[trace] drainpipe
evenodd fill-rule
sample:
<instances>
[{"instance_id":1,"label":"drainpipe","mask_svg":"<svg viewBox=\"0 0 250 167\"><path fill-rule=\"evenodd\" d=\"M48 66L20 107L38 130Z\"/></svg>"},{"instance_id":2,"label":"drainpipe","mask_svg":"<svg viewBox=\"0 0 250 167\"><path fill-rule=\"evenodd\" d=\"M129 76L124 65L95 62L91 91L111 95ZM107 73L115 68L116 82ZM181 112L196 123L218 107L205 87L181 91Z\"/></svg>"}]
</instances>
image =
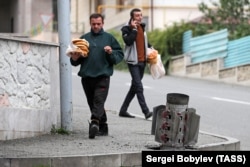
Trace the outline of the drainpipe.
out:
<instances>
[{"instance_id":1,"label":"drainpipe","mask_svg":"<svg viewBox=\"0 0 250 167\"><path fill-rule=\"evenodd\" d=\"M78 16L78 7L79 5L78 0L76 0L76 31L78 34L78 21L79 23Z\"/></svg>"},{"instance_id":2,"label":"drainpipe","mask_svg":"<svg viewBox=\"0 0 250 167\"><path fill-rule=\"evenodd\" d=\"M154 28L153 24L154 20L154 15L153 11L154 9L154 5L153 0L151 0L151 30L152 32Z\"/></svg>"},{"instance_id":3,"label":"drainpipe","mask_svg":"<svg viewBox=\"0 0 250 167\"><path fill-rule=\"evenodd\" d=\"M60 80L60 94L61 100L60 98L61 110L61 128L66 129L64 130L71 131L72 129L72 71L69 57L67 56L66 55L66 51L67 47L70 42L70 0L59 0L58 3L58 22L59 42L60 48L59 52Z\"/></svg>"}]
</instances>

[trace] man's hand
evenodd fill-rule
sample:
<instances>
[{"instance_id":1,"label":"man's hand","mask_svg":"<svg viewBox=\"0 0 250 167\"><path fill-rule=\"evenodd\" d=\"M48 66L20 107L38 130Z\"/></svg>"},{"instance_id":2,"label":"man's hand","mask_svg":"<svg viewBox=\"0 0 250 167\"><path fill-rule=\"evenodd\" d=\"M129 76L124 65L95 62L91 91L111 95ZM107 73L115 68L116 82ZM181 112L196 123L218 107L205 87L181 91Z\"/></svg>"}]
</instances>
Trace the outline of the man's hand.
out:
<instances>
[{"instance_id":1,"label":"man's hand","mask_svg":"<svg viewBox=\"0 0 250 167\"><path fill-rule=\"evenodd\" d=\"M132 20L131 22L131 26L136 29L137 29L138 22L136 20Z\"/></svg>"},{"instance_id":2,"label":"man's hand","mask_svg":"<svg viewBox=\"0 0 250 167\"><path fill-rule=\"evenodd\" d=\"M105 46L104 49L106 53L111 54L112 54L112 48L109 46Z\"/></svg>"},{"instance_id":3,"label":"man's hand","mask_svg":"<svg viewBox=\"0 0 250 167\"><path fill-rule=\"evenodd\" d=\"M77 61L81 55L79 54L81 53L76 52L72 52L71 55L71 57L73 61Z\"/></svg>"}]
</instances>

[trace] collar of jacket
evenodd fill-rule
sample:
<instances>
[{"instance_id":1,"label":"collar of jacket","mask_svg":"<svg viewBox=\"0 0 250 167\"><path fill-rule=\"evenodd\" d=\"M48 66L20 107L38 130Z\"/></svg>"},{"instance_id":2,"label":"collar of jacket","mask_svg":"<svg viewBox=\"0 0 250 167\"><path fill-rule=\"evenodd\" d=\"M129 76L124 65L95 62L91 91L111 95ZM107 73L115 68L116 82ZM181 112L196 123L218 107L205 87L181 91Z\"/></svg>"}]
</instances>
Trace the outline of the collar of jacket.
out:
<instances>
[{"instance_id":1,"label":"collar of jacket","mask_svg":"<svg viewBox=\"0 0 250 167\"><path fill-rule=\"evenodd\" d=\"M144 29L146 25L145 23L142 23L140 24L143 28Z\"/></svg>"},{"instance_id":2,"label":"collar of jacket","mask_svg":"<svg viewBox=\"0 0 250 167\"><path fill-rule=\"evenodd\" d=\"M144 32L145 30L145 28L146 24L142 22L142 23L139 24L142 26ZM124 26L126 26L130 27L130 23L129 22Z\"/></svg>"},{"instance_id":3,"label":"collar of jacket","mask_svg":"<svg viewBox=\"0 0 250 167\"><path fill-rule=\"evenodd\" d=\"M142 22L142 23L139 24L144 28L145 28L146 24ZM127 22L125 25L125 26L129 26L130 24L130 22Z\"/></svg>"},{"instance_id":4,"label":"collar of jacket","mask_svg":"<svg viewBox=\"0 0 250 167\"><path fill-rule=\"evenodd\" d=\"M95 33L91 28L91 33L94 37L95 36L102 34L104 32L103 27L99 32Z\"/></svg>"},{"instance_id":5,"label":"collar of jacket","mask_svg":"<svg viewBox=\"0 0 250 167\"><path fill-rule=\"evenodd\" d=\"M145 28L146 24L144 23L142 23L140 24L143 30L144 32L145 30Z\"/></svg>"}]
</instances>

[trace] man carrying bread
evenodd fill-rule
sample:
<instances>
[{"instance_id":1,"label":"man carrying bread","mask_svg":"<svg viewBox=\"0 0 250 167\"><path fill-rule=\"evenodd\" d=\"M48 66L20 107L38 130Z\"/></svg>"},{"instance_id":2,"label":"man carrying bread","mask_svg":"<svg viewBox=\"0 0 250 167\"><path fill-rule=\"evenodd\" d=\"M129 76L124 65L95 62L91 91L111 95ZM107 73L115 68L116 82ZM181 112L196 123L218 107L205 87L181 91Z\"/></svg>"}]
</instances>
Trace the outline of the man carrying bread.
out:
<instances>
[{"instance_id":1,"label":"man carrying bread","mask_svg":"<svg viewBox=\"0 0 250 167\"><path fill-rule=\"evenodd\" d=\"M102 15L97 13L93 13L89 18L91 28L90 32L87 33L81 36L80 39L76 39L72 41L74 45L78 46L80 50L73 53L72 51L70 61L73 66L77 66L80 65L80 69L77 75L81 77L81 82L83 87L91 113L91 121L89 127L89 138L92 139L99 135L108 135L108 131L107 116L104 108L106 99L108 95L109 88L110 82L110 77L113 73L113 66L121 62L124 56L123 51L117 40L110 34L104 31L103 27L104 23L104 19Z\"/></svg>"}]
</instances>

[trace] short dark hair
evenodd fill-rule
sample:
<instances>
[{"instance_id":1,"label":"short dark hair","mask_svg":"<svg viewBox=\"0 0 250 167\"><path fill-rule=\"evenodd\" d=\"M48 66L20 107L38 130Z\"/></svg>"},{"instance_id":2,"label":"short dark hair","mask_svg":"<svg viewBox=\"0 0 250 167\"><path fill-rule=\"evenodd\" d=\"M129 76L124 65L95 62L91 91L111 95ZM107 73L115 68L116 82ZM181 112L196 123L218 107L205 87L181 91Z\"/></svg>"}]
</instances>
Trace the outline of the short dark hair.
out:
<instances>
[{"instance_id":1,"label":"short dark hair","mask_svg":"<svg viewBox=\"0 0 250 167\"><path fill-rule=\"evenodd\" d=\"M141 12L141 9L137 8L135 8L131 10L130 13L130 17L132 18L134 14L134 12Z\"/></svg>"},{"instance_id":2,"label":"short dark hair","mask_svg":"<svg viewBox=\"0 0 250 167\"><path fill-rule=\"evenodd\" d=\"M102 14L98 13L94 13L90 15L89 20L91 20L93 18L97 18L101 17L102 21L104 21L104 18Z\"/></svg>"}]
</instances>

